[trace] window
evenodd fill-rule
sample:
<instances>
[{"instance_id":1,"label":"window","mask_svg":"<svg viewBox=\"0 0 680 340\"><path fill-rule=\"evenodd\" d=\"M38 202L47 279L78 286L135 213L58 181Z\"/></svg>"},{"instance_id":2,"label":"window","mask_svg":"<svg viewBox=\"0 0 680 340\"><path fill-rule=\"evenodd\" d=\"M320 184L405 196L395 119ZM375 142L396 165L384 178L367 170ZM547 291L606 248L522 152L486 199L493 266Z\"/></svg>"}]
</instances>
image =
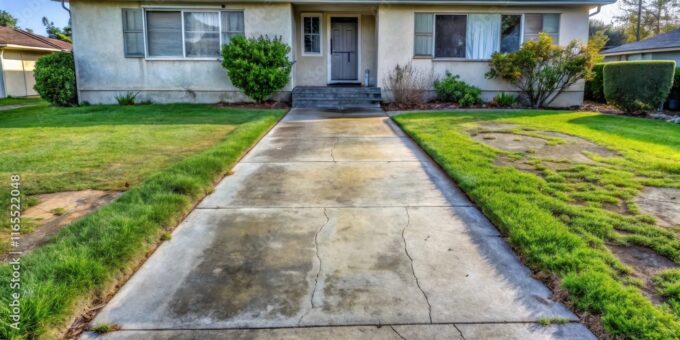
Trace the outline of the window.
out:
<instances>
[{"instance_id":1,"label":"window","mask_svg":"<svg viewBox=\"0 0 680 340\"><path fill-rule=\"evenodd\" d=\"M303 50L303 55L321 55L321 16L317 14L306 14L302 16L302 28L303 40L302 44Z\"/></svg>"},{"instance_id":2,"label":"window","mask_svg":"<svg viewBox=\"0 0 680 340\"><path fill-rule=\"evenodd\" d=\"M415 56L432 56L433 48L433 32L434 24L433 26L434 15L431 13L415 13L415 26L414 49Z\"/></svg>"},{"instance_id":3,"label":"window","mask_svg":"<svg viewBox=\"0 0 680 340\"><path fill-rule=\"evenodd\" d=\"M465 57L468 59L490 59L492 54L499 50L501 25L501 16L498 14L470 14L468 16L466 40L469 42L466 47L466 52Z\"/></svg>"},{"instance_id":4,"label":"window","mask_svg":"<svg viewBox=\"0 0 680 340\"><path fill-rule=\"evenodd\" d=\"M222 44L229 44L232 37L236 36L240 36L244 35L244 13L241 11L224 11L221 13L222 25Z\"/></svg>"},{"instance_id":5,"label":"window","mask_svg":"<svg viewBox=\"0 0 680 340\"><path fill-rule=\"evenodd\" d=\"M148 44L148 55L154 57L183 57L181 11L147 11L147 18Z\"/></svg>"},{"instance_id":6,"label":"window","mask_svg":"<svg viewBox=\"0 0 680 340\"><path fill-rule=\"evenodd\" d=\"M244 27L243 12L237 11L192 11L170 10L148 10L146 14L146 21L147 53L149 57L172 58L176 57L197 58L219 58L222 44L228 44L234 35L244 35Z\"/></svg>"},{"instance_id":7,"label":"window","mask_svg":"<svg viewBox=\"0 0 680 340\"><path fill-rule=\"evenodd\" d=\"M517 51L520 47L521 41L521 15L502 15L501 20L501 32L500 51L505 53Z\"/></svg>"},{"instance_id":8,"label":"window","mask_svg":"<svg viewBox=\"0 0 680 340\"><path fill-rule=\"evenodd\" d=\"M525 17L524 41L532 40L537 38L540 32L545 32L551 36L555 44L559 44L559 30L560 14L526 14Z\"/></svg>"},{"instance_id":9,"label":"window","mask_svg":"<svg viewBox=\"0 0 680 340\"><path fill-rule=\"evenodd\" d=\"M143 30L142 9L123 9L122 12L124 44L124 53L125 57L144 57L144 41Z\"/></svg>"},{"instance_id":10,"label":"window","mask_svg":"<svg viewBox=\"0 0 680 340\"><path fill-rule=\"evenodd\" d=\"M467 15L437 15L435 18L435 57L442 58L464 58L466 54L466 33Z\"/></svg>"}]
</instances>

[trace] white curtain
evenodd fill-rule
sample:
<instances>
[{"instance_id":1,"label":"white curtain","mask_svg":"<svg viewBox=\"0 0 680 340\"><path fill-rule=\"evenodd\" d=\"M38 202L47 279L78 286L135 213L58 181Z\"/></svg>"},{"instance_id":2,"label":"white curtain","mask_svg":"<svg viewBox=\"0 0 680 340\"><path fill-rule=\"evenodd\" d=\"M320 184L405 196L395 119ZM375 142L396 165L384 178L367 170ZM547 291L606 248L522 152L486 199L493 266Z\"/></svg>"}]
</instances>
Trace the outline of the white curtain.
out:
<instances>
[{"instance_id":1,"label":"white curtain","mask_svg":"<svg viewBox=\"0 0 680 340\"><path fill-rule=\"evenodd\" d=\"M189 57L214 57L219 56L220 52L219 14L215 12L185 12L185 32L186 54Z\"/></svg>"},{"instance_id":2,"label":"white curtain","mask_svg":"<svg viewBox=\"0 0 680 340\"><path fill-rule=\"evenodd\" d=\"M466 44L466 59L490 59L492 54L500 49L501 14L468 14Z\"/></svg>"}]
</instances>

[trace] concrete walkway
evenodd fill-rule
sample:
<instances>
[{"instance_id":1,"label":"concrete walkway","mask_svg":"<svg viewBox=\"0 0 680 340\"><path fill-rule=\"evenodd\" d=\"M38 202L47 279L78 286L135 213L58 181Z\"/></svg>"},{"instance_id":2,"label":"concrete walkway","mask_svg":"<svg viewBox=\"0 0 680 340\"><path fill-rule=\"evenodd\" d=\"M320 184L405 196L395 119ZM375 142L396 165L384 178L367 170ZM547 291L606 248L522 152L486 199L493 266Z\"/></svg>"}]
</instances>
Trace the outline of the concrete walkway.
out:
<instances>
[{"instance_id":1,"label":"concrete walkway","mask_svg":"<svg viewBox=\"0 0 680 340\"><path fill-rule=\"evenodd\" d=\"M107 323L119 325L122 330L106 336L110 338L181 339L205 338L286 339L486 339L493 338L512 339L545 338L590 339L595 337L562 305L551 300L550 290L532 278L529 270L520 263L498 232L443 173L381 112L343 114L295 109L258 144L176 230L171 240L163 244L99 314L92 324ZM570 319L565 325L540 326L536 322L544 318Z\"/></svg>"}]
</instances>

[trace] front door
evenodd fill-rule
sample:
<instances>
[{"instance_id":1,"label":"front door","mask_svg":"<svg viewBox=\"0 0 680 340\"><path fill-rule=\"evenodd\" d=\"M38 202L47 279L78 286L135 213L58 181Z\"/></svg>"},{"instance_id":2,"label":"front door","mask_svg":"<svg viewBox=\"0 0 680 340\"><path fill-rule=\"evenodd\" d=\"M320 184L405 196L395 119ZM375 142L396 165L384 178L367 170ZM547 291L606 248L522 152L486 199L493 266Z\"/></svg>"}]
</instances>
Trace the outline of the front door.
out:
<instances>
[{"instance_id":1,"label":"front door","mask_svg":"<svg viewBox=\"0 0 680 340\"><path fill-rule=\"evenodd\" d=\"M358 18L335 17L331 19L331 41L330 45L331 53L331 81L335 82L358 81Z\"/></svg>"}]
</instances>

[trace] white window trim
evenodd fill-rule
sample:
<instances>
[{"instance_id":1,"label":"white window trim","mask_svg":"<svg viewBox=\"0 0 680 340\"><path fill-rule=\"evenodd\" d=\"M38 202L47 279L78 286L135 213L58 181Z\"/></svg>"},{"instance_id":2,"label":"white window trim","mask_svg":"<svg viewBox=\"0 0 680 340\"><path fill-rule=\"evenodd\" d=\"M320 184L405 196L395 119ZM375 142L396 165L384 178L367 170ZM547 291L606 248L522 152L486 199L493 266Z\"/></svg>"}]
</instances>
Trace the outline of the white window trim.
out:
<instances>
[{"instance_id":1,"label":"white window trim","mask_svg":"<svg viewBox=\"0 0 680 340\"><path fill-rule=\"evenodd\" d=\"M301 13L300 30L300 39L301 56L308 57L323 57L324 53L323 54L324 49L323 36L323 25L324 27L323 18L323 13ZM309 17L315 17L319 19L319 31L320 49L318 53L310 52L305 52L304 40L305 36L304 27L304 19Z\"/></svg>"},{"instance_id":2,"label":"white window trim","mask_svg":"<svg viewBox=\"0 0 680 340\"><path fill-rule=\"evenodd\" d=\"M222 56L214 57L186 57L185 27L184 16L185 12L213 12L218 13L219 21L219 28L220 52L223 45L222 34L222 12L239 12L244 13L244 20L245 18L245 11L242 9L222 9L199 7L184 7L180 8L172 7L142 7L143 11L142 19L143 21L144 35L144 42L145 60L154 61L220 61ZM149 56L148 47L148 38L147 15L148 11L153 12L157 11L180 12L181 19L182 45L183 56L170 56L166 57L158 56ZM245 21L244 23L244 35L245 33Z\"/></svg>"},{"instance_id":3,"label":"white window trim","mask_svg":"<svg viewBox=\"0 0 680 340\"><path fill-rule=\"evenodd\" d=\"M562 21L561 23L562 13L558 12L516 12L436 12L416 11L414 14L414 20L413 39L414 43L413 52L413 59L431 59L434 61L460 61L481 62L490 61L490 59L472 59L457 57L435 57L436 45L436 16L441 15L462 15L467 16L471 14L498 14L502 16L505 15L517 15L521 16L520 23L520 46L526 41L524 40L525 34L525 14L555 14L559 16L558 39L562 32ZM431 55L415 55L415 13L433 14L432 45ZM466 23L466 31L467 29L467 21Z\"/></svg>"}]
</instances>

